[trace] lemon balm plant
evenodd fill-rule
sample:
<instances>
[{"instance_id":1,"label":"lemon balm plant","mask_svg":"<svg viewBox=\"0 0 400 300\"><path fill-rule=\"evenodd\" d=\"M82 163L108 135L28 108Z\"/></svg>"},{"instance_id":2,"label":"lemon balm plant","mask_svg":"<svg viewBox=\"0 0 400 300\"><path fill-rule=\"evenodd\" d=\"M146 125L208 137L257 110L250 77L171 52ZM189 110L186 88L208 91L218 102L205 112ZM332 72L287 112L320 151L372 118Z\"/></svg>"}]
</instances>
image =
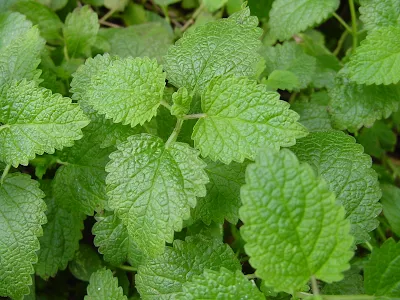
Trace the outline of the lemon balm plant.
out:
<instances>
[{"instance_id":1,"label":"lemon balm plant","mask_svg":"<svg viewBox=\"0 0 400 300\"><path fill-rule=\"evenodd\" d=\"M400 125L397 109L400 98L400 2L396 0L350 0L341 4L336 0L195 1L55 1L11 0L0 3L0 158L3 172L0 181L0 296L15 299L85 298L96 299L392 299L400 296L400 245L400 192L396 185L400 173L396 156L396 133ZM329 26L342 31L339 37L328 30Z\"/></svg>"}]
</instances>

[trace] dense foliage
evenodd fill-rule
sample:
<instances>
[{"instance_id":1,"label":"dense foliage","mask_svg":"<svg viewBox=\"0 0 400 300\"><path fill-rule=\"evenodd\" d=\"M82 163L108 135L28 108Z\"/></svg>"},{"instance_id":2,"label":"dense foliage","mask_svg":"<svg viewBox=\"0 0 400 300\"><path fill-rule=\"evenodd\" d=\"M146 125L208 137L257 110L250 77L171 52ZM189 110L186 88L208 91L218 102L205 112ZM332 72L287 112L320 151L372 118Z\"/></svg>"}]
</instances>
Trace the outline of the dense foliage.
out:
<instances>
[{"instance_id":1,"label":"dense foliage","mask_svg":"<svg viewBox=\"0 0 400 300\"><path fill-rule=\"evenodd\" d=\"M400 0L252 0L143 0L1 0L0 5L0 206L0 296L15 299L324 299L400 299L400 161L397 139L400 124Z\"/></svg>"}]
</instances>

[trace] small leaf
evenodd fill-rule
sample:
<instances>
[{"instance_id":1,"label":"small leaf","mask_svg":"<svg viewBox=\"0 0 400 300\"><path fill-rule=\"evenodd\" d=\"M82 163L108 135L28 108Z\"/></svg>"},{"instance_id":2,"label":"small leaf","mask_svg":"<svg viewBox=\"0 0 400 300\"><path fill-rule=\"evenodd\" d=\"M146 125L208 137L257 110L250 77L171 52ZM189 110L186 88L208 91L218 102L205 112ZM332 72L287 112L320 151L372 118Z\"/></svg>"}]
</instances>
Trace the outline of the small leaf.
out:
<instances>
[{"instance_id":1,"label":"small leaf","mask_svg":"<svg viewBox=\"0 0 400 300\"><path fill-rule=\"evenodd\" d=\"M391 237L380 248L374 248L369 260L364 268L364 284L366 293L370 295L392 297L391 299L400 297L400 274L398 271L400 268L400 243L396 243Z\"/></svg>"},{"instance_id":2,"label":"small leaf","mask_svg":"<svg viewBox=\"0 0 400 300\"><path fill-rule=\"evenodd\" d=\"M176 92L172 95L173 104L171 108L171 114L180 117L188 113L192 101L192 97L189 94L186 88L182 87Z\"/></svg>"},{"instance_id":3,"label":"small leaf","mask_svg":"<svg viewBox=\"0 0 400 300\"><path fill-rule=\"evenodd\" d=\"M232 299L230 300L244 299L264 300L265 296L260 292L254 282L248 280L239 269L235 272L222 268L219 271L205 270L203 274L199 276L194 276L192 280L188 281L183 284L183 291L178 295L177 299L185 300L186 299L220 299L222 294L224 299Z\"/></svg>"},{"instance_id":4,"label":"small leaf","mask_svg":"<svg viewBox=\"0 0 400 300\"><path fill-rule=\"evenodd\" d=\"M82 112L77 104L72 104L71 99L63 97L59 94L52 94L50 90L38 86L33 82L24 81L18 82L13 82L3 86L0 92L1 107L0 110L0 121L3 125L0 128L0 159L8 164L12 164L15 168L18 164L27 165L29 160L35 157L36 154L50 153L54 153L55 149L61 149L67 146L72 146L74 142L82 137L81 129L90 122Z\"/></svg>"},{"instance_id":5,"label":"small leaf","mask_svg":"<svg viewBox=\"0 0 400 300\"><path fill-rule=\"evenodd\" d=\"M98 254L92 247L86 244L81 244L78 251L75 254L74 260L69 263L69 271L78 279L84 281L89 281L92 274L99 270L103 268L103 263Z\"/></svg>"},{"instance_id":6,"label":"small leaf","mask_svg":"<svg viewBox=\"0 0 400 300\"><path fill-rule=\"evenodd\" d=\"M385 184L381 186L382 192L382 196L381 201L383 208L383 213L386 218L391 226L391 230L398 236L400 236L400 217L399 219L400 213L400 189L393 185Z\"/></svg>"},{"instance_id":7,"label":"small leaf","mask_svg":"<svg viewBox=\"0 0 400 300\"><path fill-rule=\"evenodd\" d=\"M297 122L299 116L293 111L289 110L289 104L279 100L279 93L268 91L265 85L257 85L255 81L251 81L246 78L220 77L213 80L202 96L202 108L206 116L198 121L194 128L192 138L204 157L208 156L214 160L220 160L228 165L231 161L243 162L244 158L253 159L259 148L267 146L276 149L294 144L297 138L301 138L307 134L305 128Z\"/></svg>"},{"instance_id":8,"label":"small leaf","mask_svg":"<svg viewBox=\"0 0 400 300\"><path fill-rule=\"evenodd\" d=\"M342 272L349 267L348 263L353 254L351 250L353 239L349 233L350 225L344 218L345 213L343 208L335 203L335 196L329 189L325 181L317 177L309 165L305 164L300 164L295 155L287 149L283 149L279 152L265 150L261 151L255 164L249 165L246 172L246 185L242 186L241 195L243 205L240 210L240 216L245 225L241 227L241 233L246 242L245 251L250 257L250 263L256 270L256 275L265 281L266 285L273 287L277 291L284 291L292 294L301 288L313 276L326 282L340 281L343 277Z\"/></svg>"},{"instance_id":9,"label":"small leaf","mask_svg":"<svg viewBox=\"0 0 400 300\"><path fill-rule=\"evenodd\" d=\"M209 12L214 12L223 7L228 1L229 0L201 0L203 4Z\"/></svg>"},{"instance_id":10,"label":"small leaf","mask_svg":"<svg viewBox=\"0 0 400 300\"><path fill-rule=\"evenodd\" d=\"M45 217L46 204L42 199L45 195L39 188L38 183L26 175L19 173L14 173L6 176L0 187L0 213L2 216L0 219L0 239L1 243L0 252L0 295L5 297L9 296L14 299L22 299L24 295L29 294L29 287L32 283L31 275L35 272L32 264L37 263L37 258L36 251L39 250L39 242L37 237L42 235L42 224L46 223L46 215Z\"/></svg>"},{"instance_id":11,"label":"small leaf","mask_svg":"<svg viewBox=\"0 0 400 300\"><path fill-rule=\"evenodd\" d=\"M118 278L113 277L113 273L109 270L104 268L93 273L90 278L89 284L87 288L87 296L83 299L88 300L127 300L128 298L123 294L123 290L118 284Z\"/></svg>"},{"instance_id":12,"label":"small leaf","mask_svg":"<svg viewBox=\"0 0 400 300\"><path fill-rule=\"evenodd\" d=\"M163 254L155 258L147 260L144 264L140 265L136 277L137 288L143 300L149 299L160 300L173 298L182 291L182 285L186 282L191 280L194 275L201 275L207 269L218 271L222 267L232 271L240 270L241 267L232 250L227 244L224 244L219 240L198 235L191 237L187 237L185 241L175 240L172 247L166 247Z\"/></svg>"},{"instance_id":13,"label":"small leaf","mask_svg":"<svg viewBox=\"0 0 400 300\"><path fill-rule=\"evenodd\" d=\"M126 142L119 145L117 150L110 155L111 160L105 169L109 173L106 180L107 184L107 194L109 198L109 206L116 211L117 216L121 218L127 227L129 236L135 241L141 250L150 256L155 256L163 253L165 241L172 242L174 230L178 231L182 229L182 221L188 219L190 214L190 208L195 206L197 197L204 197L206 192L205 185L209 180L204 170L205 164L198 156L198 152L187 145L182 143L173 143L167 149L160 138L146 134L131 136Z\"/></svg>"},{"instance_id":14,"label":"small leaf","mask_svg":"<svg viewBox=\"0 0 400 300\"><path fill-rule=\"evenodd\" d=\"M272 34L281 40L285 40L290 39L293 35L301 32L312 26L320 24L339 7L340 1L338 0L277 0L272 3L272 8L270 12L270 17L269 24Z\"/></svg>"}]
</instances>

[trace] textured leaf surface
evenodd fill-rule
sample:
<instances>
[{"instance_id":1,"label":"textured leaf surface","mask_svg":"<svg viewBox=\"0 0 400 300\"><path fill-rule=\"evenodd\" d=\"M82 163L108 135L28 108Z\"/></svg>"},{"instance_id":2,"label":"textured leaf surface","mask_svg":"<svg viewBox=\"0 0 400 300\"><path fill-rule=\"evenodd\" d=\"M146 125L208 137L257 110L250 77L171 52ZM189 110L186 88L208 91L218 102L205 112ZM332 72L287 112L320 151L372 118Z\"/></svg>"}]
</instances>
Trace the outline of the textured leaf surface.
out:
<instances>
[{"instance_id":1,"label":"textured leaf surface","mask_svg":"<svg viewBox=\"0 0 400 300\"><path fill-rule=\"evenodd\" d=\"M394 25L392 26L400 25L400 2L396 0L361 0L360 2L361 6L360 6L359 10L361 14L360 18L363 23L365 28L370 31L379 28Z\"/></svg>"},{"instance_id":2,"label":"textured leaf surface","mask_svg":"<svg viewBox=\"0 0 400 300\"><path fill-rule=\"evenodd\" d=\"M339 282L335 282L331 284L326 284L322 290L322 294L333 295L356 295L361 294L359 295L365 294L364 289L364 279L362 275L360 275L360 270L357 268L352 268L344 273L344 279Z\"/></svg>"},{"instance_id":3,"label":"textured leaf surface","mask_svg":"<svg viewBox=\"0 0 400 300\"><path fill-rule=\"evenodd\" d=\"M182 87L176 92L172 95L173 104L171 108L171 114L176 116L181 117L189 112L190 107L192 100L192 98L186 88Z\"/></svg>"},{"instance_id":4,"label":"textured leaf surface","mask_svg":"<svg viewBox=\"0 0 400 300\"><path fill-rule=\"evenodd\" d=\"M204 197L206 192L205 185L209 180L204 170L205 164L198 156L198 152L187 145L182 143L174 143L167 148L160 138L147 134L131 136L126 142L119 145L118 150L110 155L111 162L106 166L107 175L107 193L110 207L116 211L118 217L122 219L127 227L129 235L135 240L141 250L151 256L162 254L165 241L172 242L174 230L178 232L182 227L182 221L189 218L190 208L196 206L196 197Z\"/></svg>"},{"instance_id":5,"label":"textured leaf surface","mask_svg":"<svg viewBox=\"0 0 400 300\"><path fill-rule=\"evenodd\" d=\"M206 168L205 170L209 177L210 181L207 185L207 192L206 197L199 199L197 204L192 213L192 218L196 219L200 219L205 223L209 225L213 221L217 223L223 223L225 219L231 223L236 224L238 220L238 210L241 205L240 194L240 188L245 182L245 170L247 163L243 163L241 164L233 162L228 165L218 162L213 162L208 159Z\"/></svg>"},{"instance_id":6,"label":"textured leaf surface","mask_svg":"<svg viewBox=\"0 0 400 300\"><path fill-rule=\"evenodd\" d=\"M64 38L68 53L72 57L86 56L86 57L90 56L91 52L91 47L95 42L97 33L99 29L98 17L96 13L91 10L89 6L85 6L80 8L76 8L73 12L68 15L65 21L65 25L63 28L63 32Z\"/></svg>"},{"instance_id":7,"label":"textured leaf surface","mask_svg":"<svg viewBox=\"0 0 400 300\"><path fill-rule=\"evenodd\" d=\"M270 18L269 23L272 34L281 40L286 40L292 37L293 35L303 31L312 26L319 24L323 21L339 7L340 1L338 0L275 0L273 3L270 13Z\"/></svg>"},{"instance_id":8,"label":"textured leaf surface","mask_svg":"<svg viewBox=\"0 0 400 300\"><path fill-rule=\"evenodd\" d=\"M356 131L364 126L370 127L376 120L389 117L391 113L397 110L400 99L400 85L368 85L370 86L353 83L339 77L336 79L334 87L328 91L331 98L330 107L330 111L332 115L332 121L334 127L341 130L346 129L352 132Z\"/></svg>"},{"instance_id":9,"label":"textured leaf surface","mask_svg":"<svg viewBox=\"0 0 400 300\"><path fill-rule=\"evenodd\" d=\"M85 217L83 213L77 210L72 210L68 209L68 204L61 201L52 196L50 182L41 183L41 188L45 191L46 195L45 201L47 205L47 209L46 213L47 219L47 223L43 227L43 236L39 238L40 245L40 249L37 253L38 257L38 261L35 267L36 274L45 279L55 276L58 270L64 270L67 266L68 261L72 260L76 251L79 247L79 241L82 237L81 231L83 228L83 220Z\"/></svg>"},{"instance_id":10,"label":"textured leaf surface","mask_svg":"<svg viewBox=\"0 0 400 300\"><path fill-rule=\"evenodd\" d=\"M173 46L169 48L168 53L165 58L165 63L164 67L167 73L167 78L170 83L177 87L186 87L190 92L195 91L201 93L206 87L212 78L226 74L231 74L237 76L254 76L256 73L256 66L260 59L257 50L261 44L259 40L261 33L260 28L257 28L258 21L256 17L249 17L250 12L248 8L234 14L229 18L211 22L197 28L191 33L185 33L183 37Z\"/></svg>"},{"instance_id":11,"label":"textured leaf surface","mask_svg":"<svg viewBox=\"0 0 400 300\"><path fill-rule=\"evenodd\" d=\"M123 293L122 288L118 286L118 279L114 277L112 272L107 269L102 269L92 274L90 278L89 284L87 288L87 296L83 299L88 300L110 300L108 299L117 300L127 300L127 297Z\"/></svg>"},{"instance_id":12,"label":"textured leaf surface","mask_svg":"<svg viewBox=\"0 0 400 300\"><path fill-rule=\"evenodd\" d=\"M248 78L220 77L213 80L202 96L202 109L206 116L198 121L195 126L192 137L195 142L195 146L199 149L204 157L208 156L214 160L218 159L227 164L233 161L242 162L246 158L253 159L259 148L267 146L277 149L282 146L290 146L294 144L296 139L307 135L304 127L295 121L300 117L293 111L289 110L289 104L279 100L279 93L268 91L265 85L257 85L255 81L248 80Z\"/></svg>"},{"instance_id":13,"label":"textured leaf surface","mask_svg":"<svg viewBox=\"0 0 400 300\"><path fill-rule=\"evenodd\" d=\"M249 165L246 172L246 185L242 186L241 194L243 205L240 211L240 216L245 225L241 227L241 234L246 242L245 251L250 257L250 263L256 270L257 276L264 280L267 285L272 287L277 291L285 291L291 293L301 288L313 276L326 282L338 281L343 277L341 273L349 267L348 263L353 254L350 250L353 240L349 233L350 225L344 218L345 213L343 208L335 203L335 197L324 180L316 177L314 172L308 164L300 164L295 155L287 149L283 149L279 152L268 150L261 151L255 164Z\"/></svg>"},{"instance_id":14,"label":"textured leaf surface","mask_svg":"<svg viewBox=\"0 0 400 300\"><path fill-rule=\"evenodd\" d=\"M283 44L279 44L273 47L266 47L260 51L266 63L266 68L264 72L268 75L272 75L273 72L278 70L291 72L297 79L298 84L292 86L283 84L279 88L288 90L305 88L311 81L316 69L316 59L310 55L306 54L300 46L294 42L286 42Z\"/></svg>"},{"instance_id":15,"label":"textured leaf surface","mask_svg":"<svg viewBox=\"0 0 400 300\"><path fill-rule=\"evenodd\" d=\"M89 67L93 75L85 77L85 82L89 82L88 89L85 94L87 103L101 114L105 114L106 118L112 118L115 123L129 124L133 127L140 123L141 125L145 122L150 120L156 113L163 94L165 83L165 75L162 70L162 67L158 65L155 59L151 60L147 57L143 58L131 58L110 60L108 68L100 67L101 72L95 72L93 68ZM99 59L91 62L100 62L103 60ZM79 82L77 80L75 87Z\"/></svg>"},{"instance_id":16,"label":"textured leaf surface","mask_svg":"<svg viewBox=\"0 0 400 300\"><path fill-rule=\"evenodd\" d=\"M299 122L305 126L309 131L317 131L330 130L332 129L331 122L331 118L328 112L328 106L330 99L328 95L325 91L320 91L312 94L311 98L307 101L297 101L291 105L291 109L297 112L300 116Z\"/></svg>"},{"instance_id":17,"label":"textured leaf surface","mask_svg":"<svg viewBox=\"0 0 400 300\"><path fill-rule=\"evenodd\" d=\"M400 80L400 26L389 26L376 29L370 33L357 49L355 54L351 56L348 65L351 80L361 84L384 84L386 85L399 82Z\"/></svg>"},{"instance_id":18,"label":"textured leaf surface","mask_svg":"<svg viewBox=\"0 0 400 300\"><path fill-rule=\"evenodd\" d=\"M396 243L391 237L382 245L380 249L374 248L369 260L365 266L364 271L364 285L367 294L379 296L396 297L396 298L400 297L400 274L398 271L400 268L400 243Z\"/></svg>"},{"instance_id":19,"label":"textured leaf surface","mask_svg":"<svg viewBox=\"0 0 400 300\"><path fill-rule=\"evenodd\" d=\"M138 249L136 244L129 235L126 227L116 215L112 213L106 213L103 215L97 215L96 218L97 221L92 229L92 233L95 235L94 244L99 247L99 252L103 254L104 260L116 266L122 265L127 260L132 266L137 266L142 260L144 256Z\"/></svg>"},{"instance_id":20,"label":"textured leaf surface","mask_svg":"<svg viewBox=\"0 0 400 300\"><path fill-rule=\"evenodd\" d=\"M32 264L37 262L36 252L39 248L38 236L42 235L42 230L41 225L46 223L46 217L44 213L46 209L46 204L42 199L45 195L39 188L37 183L28 176L20 173L14 173L7 176L0 188L0 280L0 296L9 296L15 299L22 299L24 294L29 294L29 286L32 282L31 274L35 273Z\"/></svg>"},{"instance_id":21,"label":"textured leaf surface","mask_svg":"<svg viewBox=\"0 0 400 300\"><path fill-rule=\"evenodd\" d=\"M216 239L209 238L199 235L186 238L186 241L175 240L172 247L166 247L163 254L153 259L149 259L145 264L139 266L136 278L137 288L141 295L142 299L174 299L179 292L182 292L182 285L186 282L191 280L194 275L201 275L204 270L208 269L216 271L223 267L231 271L241 270L241 267L232 250L229 246Z\"/></svg>"},{"instance_id":22,"label":"textured leaf surface","mask_svg":"<svg viewBox=\"0 0 400 300\"><path fill-rule=\"evenodd\" d=\"M199 276L194 276L191 281L188 281L183 284L183 292L178 295L177 299L218 299L243 300L247 299L264 300L265 296L260 292L254 282L247 279L240 270L235 272L222 268L219 271L205 270L203 274Z\"/></svg>"},{"instance_id":23,"label":"textured leaf surface","mask_svg":"<svg viewBox=\"0 0 400 300\"><path fill-rule=\"evenodd\" d=\"M18 13L4 13L0 15L0 86L1 86L8 81L15 79L37 79L40 73L36 69L40 62L40 54L43 49L45 42L39 35L39 30L36 28L31 28L31 23L26 20L24 16Z\"/></svg>"},{"instance_id":24,"label":"textured leaf surface","mask_svg":"<svg viewBox=\"0 0 400 300\"><path fill-rule=\"evenodd\" d=\"M351 231L355 238L356 244L369 240L368 232L376 228L379 222L376 219L382 208L378 202L381 194L375 171L371 168L372 164L371 158L367 155L363 153L363 149L361 145L355 143L354 138L339 131L332 131L330 132L315 132L297 142L295 146L291 148L297 156L301 162L306 162L312 166L319 176L325 179L329 186L330 190L336 194L336 198L344 207L346 211L346 217L350 222L352 226Z\"/></svg>"},{"instance_id":25,"label":"textured leaf surface","mask_svg":"<svg viewBox=\"0 0 400 300\"><path fill-rule=\"evenodd\" d=\"M393 185L385 184L381 185L382 191L382 196L381 201L383 208L383 213L386 218L391 226L391 230L400 236L400 189Z\"/></svg>"},{"instance_id":26,"label":"textured leaf surface","mask_svg":"<svg viewBox=\"0 0 400 300\"><path fill-rule=\"evenodd\" d=\"M81 128L90 123L77 104L72 104L70 99L62 97L60 94L52 94L50 90L36 86L35 82L20 81L22 82L13 82L4 86L0 92L1 107L0 114L0 121L2 125L0 128L0 159L5 162L14 166L18 166L18 164L27 165L29 160L35 157L35 154L52 153L57 149L61 149L66 146L72 146L74 141L82 138Z\"/></svg>"}]
</instances>

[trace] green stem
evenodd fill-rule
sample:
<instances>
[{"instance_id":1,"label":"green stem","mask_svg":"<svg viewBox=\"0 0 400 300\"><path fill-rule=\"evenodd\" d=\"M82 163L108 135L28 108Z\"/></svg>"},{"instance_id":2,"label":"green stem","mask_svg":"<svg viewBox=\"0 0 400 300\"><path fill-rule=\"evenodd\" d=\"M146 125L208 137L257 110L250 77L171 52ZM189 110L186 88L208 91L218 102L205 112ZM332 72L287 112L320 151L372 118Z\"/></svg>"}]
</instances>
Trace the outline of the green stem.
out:
<instances>
[{"instance_id":1,"label":"green stem","mask_svg":"<svg viewBox=\"0 0 400 300\"><path fill-rule=\"evenodd\" d=\"M321 298L325 300L372 300L376 299L375 296L367 295L320 295ZM314 295L311 294L302 292L298 292L297 294L296 292L296 297L303 299Z\"/></svg>"},{"instance_id":2,"label":"green stem","mask_svg":"<svg viewBox=\"0 0 400 300\"><path fill-rule=\"evenodd\" d=\"M160 102L161 106L162 105L168 109L169 110L171 110L171 107L166 101L162 100Z\"/></svg>"},{"instance_id":3,"label":"green stem","mask_svg":"<svg viewBox=\"0 0 400 300\"><path fill-rule=\"evenodd\" d=\"M198 8L195 11L190 19L186 21L186 23L182 26L181 31L182 33L190 27L190 25L194 24L194 22L196 19L204 9L204 6L203 1Z\"/></svg>"},{"instance_id":4,"label":"green stem","mask_svg":"<svg viewBox=\"0 0 400 300\"><path fill-rule=\"evenodd\" d=\"M196 114L184 115L183 118L185 120L192 119L196 119L205 118L207 115L203 113L198 113L200 114Z\"/></svg>"},{"instance_id":5,"label":"green stem","mask_svg":"<svg viewBox=\"0 0 400 300\"><path fill-rule=\"evenodd\" d=\"M110 17L116 12L116 9L112 9L108 11L99 21L101 23L105 21Z\"/></svg>"},{"instance_id":6,"label":"green stem","mask_svg":"<svg viewBox=\"0 0 400 300\"><path fill-rule=\"evenodd\" d=\"M137 270L137 269L131 266L123 265L121 265L117 267L119 269L131 272L136 272Z\"/></svg>"},{"instance_id":7,"label":"green stem","mask_svg":"<svg viewBox=\"0 0 400 300\"><path fill-rule=\"evenodd\" d=\"M11 164L8 164L5 168L2 175L0 179L0 183L3 184L4 180L8 173L11 167Z\"/></svg>"},{"instance_id":8,"label":"green stem","mask_svg":"<svg viewBox=\"0 0 400 300\"><path fill-rule=\"evenodd\" d=\"M345 28L349 33L353 33L352 29L350 27L338 14L334 12L333 15Z\"/></svg>"},{"instance_id":9,"label":"green stem","mask_svg":"<svg viewBox=\"0 0 400 300\"><path fill-rule=\"evenodd\" d=\"M372 252L373 248L373 247L369 242L365 242L365 244L369 250L370 251Z\"/></svg>"},{"instance_id":10,"label":"green stem","mask_svg":"<svg viewBox=\"0 0 400 300\"><path fill-rule=\"evenodd\" d=\"M177 122L175 127L173 131L167 141L165 145L165 148L168 148L171 144L175 142L179 134L184 120L182 119L177 119Z\"/></svg>"},{"instance_id":11,"label":"green stem","mask_svg":"<svg viewBox=\"0 0 400 300\"><path fill-rule=\"evenodd\" d=\"M161 8L165 17L165 19L168 23L169 25L171 22L171 21L169 17L168 8L168 6L161 6Z\"/></svg>"},{"instance_id":12,"label":"green stem","mask_svg":"<svg viewBox=\"0 0 400 300\"><path fill-rule=\"evenodd\" d=\"M254 274L249 274L245 275L246 278L250 280L250 279L254 279L259 278L255 275L257 274L252 273Z\"/></svg>"},{"instance_id":13,"label":"green stem","mask_svg":"<svg viewBox=\"0 0 400 300\"><path fill-rule=\"evenodd\" d=\"M353 44L353 50L352 48L353 54L358 44L358 40L357 25L357 17L355 9L354 0L349 0L349 4L351 16L352 26Z\"/></svg>"},{"instance_id":14,"label":"green stem","mask_svg":"<svg viewBox=\"0 0 400 300\"><path fill-rule=\"evenodd\" d=\"M293 92L290 96L289 101L290 104L294 104L293 103L296 98L298 94L297 92Z\"/></svg>"},{"instance_id":15,"label":"green stem","mask_svg":"<svg viewBox=\"0 0 400 300\"><path fill-rule=\"evenodd\" d=\"M68 50L66 46L66 44L63 49L64 56L67 62L68 60L69 62L70 58L68 52Z\"/></svg>"},{"instance_id":16,"label":"green stem","mask_svg":"<svg viewBox=\"0 0 400 300\"><path fill-rule=\"evenodd\" d=\"M349 33L347 30L345 31L344 31L339 40L337 46L333 52L334 57L335 56L339 56L338 55L341 50L343 46L344 42L346 39Z\"/></svg>"},{"instance_id":17,"label":"green stem","mask_svg":"<svg viewBox=\"0 0 400 300\"><path fill-rule=\"evenodd\" d=\"M377 229L378 234L382 240L382 241L386 241L387 239L387 238L385 234L380 226L378 226Z\"/></svg>"},{"instance_id":18,"label":"green stem","mask_svg":"<svg viewBox=\"0 0 400 300\"><path fill-rule=\"evenodd\" d=\"M313 294L313 295L317 296L321 294L320 293L317 280L316 280L315 276L312 276L311 279L311 283Z\"/></svg>"}]
</instances>

